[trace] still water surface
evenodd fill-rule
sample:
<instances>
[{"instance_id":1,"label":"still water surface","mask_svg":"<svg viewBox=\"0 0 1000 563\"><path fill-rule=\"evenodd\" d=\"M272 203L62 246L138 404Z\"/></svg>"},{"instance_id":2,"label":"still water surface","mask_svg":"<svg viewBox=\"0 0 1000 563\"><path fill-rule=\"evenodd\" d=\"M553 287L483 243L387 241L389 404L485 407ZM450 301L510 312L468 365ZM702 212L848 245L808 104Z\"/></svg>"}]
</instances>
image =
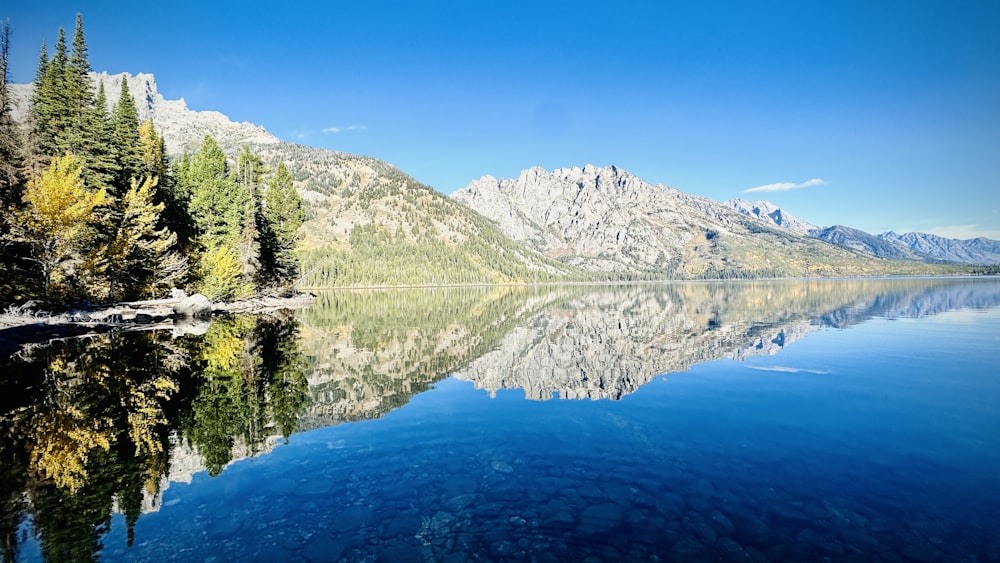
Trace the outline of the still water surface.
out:
<instances>
[{"instance_id":1,"label":"still water surface","mask_svg":"<svg viewBox=\"0 0 1000 563\"><path fill-rule=\"evenodd\" d=\"M121 334L35 346L4 362L0 392L3 468L0 475L4 556L15 560L196 561L536 561L710 560L737 561L991 561L1000 555L1000 282L996 278L672 284L617 287L511 288L327 293L309 310L267 317L234 317L176 331Z\"/></svg>"}]
</instances>

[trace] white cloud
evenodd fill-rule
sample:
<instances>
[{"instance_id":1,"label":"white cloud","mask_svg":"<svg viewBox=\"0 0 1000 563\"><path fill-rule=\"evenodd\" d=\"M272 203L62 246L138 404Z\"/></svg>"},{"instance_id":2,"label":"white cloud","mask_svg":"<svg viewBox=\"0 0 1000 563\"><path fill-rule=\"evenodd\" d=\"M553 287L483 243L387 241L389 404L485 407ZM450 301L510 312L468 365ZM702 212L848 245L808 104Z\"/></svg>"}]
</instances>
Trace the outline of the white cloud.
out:
<instances>
[{"instance_id":1,"label":"white cloud","mask_svg":"<svg viewBox=\"0 0 1000 563\"><path fill-rule=\"evenodd\" d=\"M922 230L925 232L948 238L966 240L981 237L1000 240L1000 230L996 229L982 228L975 224L962 225L940 226Z\"/></svg>"},{"instance_id":2,"label":"white cloud","mask_svg":"<svg viewBox=\"0 0 1000 563\"><path fill-rule=\"evenodd\" d=\"M741 193L774 192L785 191L811 187L825 185L825 181L819 178L815 178L799 183L794 183L788 182L769 184L751 188L745 190Z\"/></svg>"},{"instance_id":3,"label":"white cloud","mask_svg":"<svg viewBox=\"0 0 1000 563\"><path fill-rule=\"evenodd\" d=\"M323 128L321 131L324 134L338 134L344 132L364 130L367 130L367 125L351 125L347 126L339 126Z\"/></svg>"},{"instance_id":4,"label":"white cloud","mask_svg":"<svg viewBox=\"0 0 1000 563\"><path fill-rule=\"evenodd\" d=\"M783 366L758 366L748 365L747 368L760 371L765 371L796 374L801 373L824 375L830 374L830 371L826 370L815 370L791 367Z\"/></svg>"}]
</instances>

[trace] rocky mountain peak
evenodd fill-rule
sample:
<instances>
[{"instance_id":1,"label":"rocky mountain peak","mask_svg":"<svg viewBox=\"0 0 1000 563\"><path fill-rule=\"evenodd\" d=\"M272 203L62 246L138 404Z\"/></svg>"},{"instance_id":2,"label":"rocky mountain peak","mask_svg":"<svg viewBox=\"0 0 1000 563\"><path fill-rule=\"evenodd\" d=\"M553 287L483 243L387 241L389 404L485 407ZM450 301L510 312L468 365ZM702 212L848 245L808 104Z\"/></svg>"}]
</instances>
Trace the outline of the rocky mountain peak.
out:
<instances>
[{"instance_id":1,"label":"rocky mountain peak","mask_svg":"<svg viewBox=\"0 0 1000 563\"><path fill-rule=\"evenodd\" d=\"M454 198L497 222L505 234L544 254L593 271L640 272L671 270L681 264L683 255L693 250L710 233L727 232L740 218L734 211L708 199L690 195L662 185L649 183L616 166L599 167L589 164L583 167L559 168L550 172L537 167L525 170L515 179L483 178L452 194Z\"/></svg>"},{"instance_id":2,"label":"rocky mountain peak","mask_svg":"<svg viewBox=\"0 0 1000 563\"><path fill-rule=\"evenodd\" d=\"M206 135L212 135L225 150L232 151L243 145L273 145L279 143L279 139L261 127L248 122L234 122L220 112L190 110L183 98L176 100L166 100L158 89L154 75L146 73L132 74L126 72L115 74L91 72L90 75L95 92L103 83L109 111L114 107L120 96L123 83L127 83L129 91L135 100L139 121L151 119L165 140L168 153L175 155L196 150ZM33 90L33 84L10 84L14 119L20 122L27 113Z\"/></svg>"},{"instance_id":3,"label":"rocky mountain peak","mask_svg":"<svg viewBox=\"0 0 1000 563\"><path fill-rule=\"evenodd\" d=\"M771 202L764 200L757 200L751 201L739 198L726 201L722 203L744 214L758 218L772 225L784 228L804 235L808 235L819 230L818 226L803 220L789 213Z\"/></svg>"}]
</instances>

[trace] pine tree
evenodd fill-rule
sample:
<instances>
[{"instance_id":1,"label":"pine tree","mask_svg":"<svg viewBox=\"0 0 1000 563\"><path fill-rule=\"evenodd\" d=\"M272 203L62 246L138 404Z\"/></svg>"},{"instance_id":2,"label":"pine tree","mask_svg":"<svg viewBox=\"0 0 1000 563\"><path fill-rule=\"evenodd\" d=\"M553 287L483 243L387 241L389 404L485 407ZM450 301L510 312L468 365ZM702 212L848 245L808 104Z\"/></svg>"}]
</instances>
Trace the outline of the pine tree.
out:
<instances>
[{"instance_id":1,"label":"pine tree","mask_svg":"<svg viewBox=\"0 0 1000 563\"><path fill-rule=\"evenodd\" d=\"M82 16L78 14L75 28L71 53L67 52L65 31L60 27L55 54L47 60L44 43L37 71L30 118L33 130L31 142L33 152L32 160L44 164L48 158L69 152L81 156L84 181L90 189L106 188L110 179L107 157L109 147L102 122L107 120L106 111L95 96L90 77L90 69L83 29Z\"/></svg>"},{"instance_id":2,"label":"pine tree","mask_svg":"<svg viewBox=\"0 0 1000 563\"><path fill-rule=\"evenodd\" d=\"M244 280L240 246L246 225L248 208L252 209L251 200L244 188L230 175L226 158L221 148L211 136L206 136L201 147L179 173L178 179L185 184L183 189L190 192L189 211L194 226L195 240L193 245L198 259L197 273L200 279L199 289L209 297L226 298L248 296L254 288Z\"/></svg>"},{"instance_id":3,"label":"pine tree","mask_svg":"<svg viewBox=\"0 0 1000 563\"><path fill-rule=\"evenodd\" d=\"M303 202L294 187L292 177L284 162L280 162L270 180L265 196L263 210L265 226L262 246L266 272L270 283L282 284L292 281L297 275L298 265L292 251L299 238L299 230L305 219L305 212Z\"/></svg>"},{"instance_id":4,"label":"pine tree","mask_svg":"<svg viewBox=\"0 0 1000 563\"><path fill-rule=\"evenodd\" d=\"M166 206L162 215L164 221L178 236L178 248L187 255L195 238L196 232L195 222L190 210L191 192L191 182L190 178L191 158L186 152L180 159L171 163L167 170L167 181L162 183L158 194Z\"/></svg>"},{"instance_id":5,"label":"pine tree","mask_svg":"<svg viewBox=\"0 0 1000 563\"><path fill-rule=\"evenodd\" d=\"M260 225L263 220L259 212L260 208L260 191L258 187L265 170L262 160L245 145L239 153L237 161L237 181L245 196L245 208L243 218L243 228L240 236L239 249L242 273L244 280L250 283L255 283L260 275L261 265L261 232Z\"/></svg>"},{"instance_id":6,"label":"pine tree","mask_svg":"<svg viewBox=\"0 0 1000 563\"><path fill-rule=\"evenodd\" d=\"M20 151L22 140L19 130L12 116L12 104L8 84L8 61L10 30L9 22L0 22L0 280L0 301L11 301L16 294L23 280L20 270L18 256L24 250L6 240L6 236L10 231L9 221L15 209L20 208L24 185L24 179L21 168L22 162Z\"/></svg>"},{"instance_id":7,"label":"pine tree","mask_svg":"<svg viewBox=\"0 0 1000 563\"><path fill-rule=\"evenodd\" d=\"M82 15L77 13L71 52L65 71L64 83L68 100L68 130L64 132L68 143L64 148L82 155L89 155L93 153L89 150L87 135L95 104L95 99L89 74L91 70L83 29Z\"/></svg>"},{"instance_id":8,"label":"pine tree","mask_svg":"<svg viewBox=\"0 0 1000 563\"><path fill-rule=\"evenodd\" d=\"M189 208L201 246L208 247L223 243L236 247L242 233L247 202L246 193L230 176L226 157L221 148L212 137L206 135L201 147L190 160L189 169L184 175L190 194Z\"/></svg>"},{"instance_id":9,"label":"pine tree","mask_svg":"<svg viewBox=\"0 0 1000 563\"><path fill-rule=\"evenodd\" d=\"M101 187L106 189L110 197L117 200L118 196L128 188L129 184L128 179L119 182L121 175L121 167L112 148L114 139L114 124L106 112L107 102L105 89L103 81L99 85L98 93L88 123L86 134L82 137L86 140L85 155L85 177L90 187Z\"/></svg>"},{"instance_id":10,"label":"pine tree","mask_svg":"<svg viewBox=\"0 0 1000 563\"><path fill-rule=\"evenodd\" d=\"M8 62L10 31L9 22L3 21L0 25L0 209L4 209L16 204L20 201L23 184L23 177L21 173L21 157L19 148L22 142L20 133L17 126L12 117L13 105L8 86Z\"/></svg>"},{"instance_id":11,"label":"pine tree","mask_svg":"<svg viewBox=\"0 0 1000 563\"><path fill-rule=\"evenodd\" d=\"M64 29L60 27L54 53L50 60L47 55L46 44L42 44L39 64L36 73L35 86L32 98L31 111L38 154L43 157L50 157L58 154L59 137L66 126L66 115L68 111L67 92L65 85L65 75L68 62ZM42 165L47 158L41 158Z\"/></svg>"},{"instance_id":12,"label":"pine tree","mask_svg":"<svg viewBox=\"0 0 1000 563\"><path fill-rule=\"evenodd\" d=\"M118 173L114 180L114 184L121 187L123 192L129 186L131 181L140 176L143 163L139 153L140 149L139 123L135 102L129 91L127 80L123 80L119 99L113 111L112 118L111 152L119 169Z\"/></svg>"}]
</instances>

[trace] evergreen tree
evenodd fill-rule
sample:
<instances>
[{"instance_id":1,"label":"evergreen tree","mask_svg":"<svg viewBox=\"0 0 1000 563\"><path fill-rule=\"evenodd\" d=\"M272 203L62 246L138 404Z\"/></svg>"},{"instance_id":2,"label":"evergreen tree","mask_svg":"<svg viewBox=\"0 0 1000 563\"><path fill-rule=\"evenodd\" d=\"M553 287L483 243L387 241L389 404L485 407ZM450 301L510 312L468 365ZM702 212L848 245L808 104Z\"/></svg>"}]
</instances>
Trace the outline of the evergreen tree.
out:
<instances>
[{"instance_id":1,"label":"evergreen tree","mask_svg":"<svg viewBox=\"0 0 1000 563\"><path fill-rule=\"evenodd\" d=\"M303 202L294 187L292 176L283 162L279 162L276 170L270 179L264 202L263 211L265 226L262 246L266 272L271 283L278 284L288 283L297 276L297 261L291 252L299 239L299 230L305 219L305 212Z\"/></svg>"},{"instance_id":2,"label":"evergreen tree","mask_svg":"<svg viewBox=\"0 0 1000 563\"><path fill-rule=\"evenodd\" d=\"M107 156L110 149L105 133L106 110L95 96L90 77L90 68L81 17L78 13L71 52L67 52L65 31L60 27L54 56L47 61L44 43L37 71L30 119L33 130L32 145L36 160L43 164L51 157L69 152L81 157L83 178L90 189L107 188L111 179Z\"/></svg>"},{"instance_id":3,"label":"evergreen tree","mask_svg":"<svg viewBox=\"0 0 1000 563\"><path fill-rule=\"evenodd\" d=\"M21 137L17 126L12 117L13 104L8 85L8 62L10 27L8 22L4 21L0 23L0 209L4 209L16 204L20 201L23 184L23 177L21 173L21 158L20 151Z\"/></svg>"},{"instance_id":4,"label":"evergreen tree","mask_svg":"<svg viewBox=\"0 0 1000 563\"><path fill-rule=\"evenodd\" d=\"M128 177L121 182L121 167L116 154L112 150L114 135L114 125L107 112L107 99L103 80L99 86L98 93L89 119L86 133L83 137L86 141L86 162L85 177L88 181L88 185L94 187L103 187L109 192L109 196L115 199L129 187ZM117 220L114 216L108 220Z\"/></svg>"},{"instance_id":5,"label":"evergreen tree","mask_svg":"<svg viewBox=\"0 0 1000 563\"><path fill-rule=\"evenodd\" d=\"M22 160L20 152L21 136L17 126L12 117L12 104L8 84L8 61L10 30L9 24L5 21L0 23L0 280L0 301L10 301L17 294L23 278L20 271L18 256L25 250L5 239L11 228L8 223L14 210L20 207L24 186L24 180L21 170Z\"/></svg>"},{"instance_id":6,"label":"evergreen tree","mask_svg":"<svg viewBox=\"0 0 1000 563\"><path fill-rule=\"evenodd\" d=\"M65 82L66 69L68 61L64 28L59 28L58 37L55 48L55 53L51 59L47 58L46 45L42 44L39 64L36 73L35 86L32 98L31 111L38 154L43 157L41 164L44 164L45 158L58 154L57 139L66 127L67 101Z\"/></svg>"},{"instance_id":7,"label":"evergreen tree","mask_svg":"<svg viewBox=\"0 0 1000 563\"><path fill-rule=\"evenodd\" d=\"M243 219L243 228L240 235L239 250L242 274L245 281L252 283L256 282L260 274L261 266L261 223L263 219L259 212L260 208L260 191L258 186L265 171L262 160L245 145L239 153L237 161L237 181L245 196L245 207Z\"/></svg>"},{"instance_id":8,"label":"evergreen tree","mask_svg":"<svg viewBox=\"0 0 1000 563\"><path fill-rule=\"evenodd\" d=\"M206 136L201 147L191 158L189 168L183 175L190 193L189 209L195 226L195 233L202 247L208 247L224 243L236 247L242 233L247 205L247 195L229 174L229 169L225 154L215 140L211 136Z\"/></svg>"},{"instance_id":9,"label":"evergreen tree","mask_svg":"<svg viewBox=\"0 0 1000 563\"><path fill-rule=\"evenodd\" d=\"M198 258L199 289L209 297L224 298L248 296L254 288L243 279L243 263L239 246L246 226L248 208L252 210L251 201L247 193L230 174L226 158L221 148L211 136L206 136L201 146L178 176L190 193L189 212L193 222L195 238L194 249Z\"/></svg>"},{"instance_id":10,"label":"evergreen tree","mask_svg":"<svg viewBox=\"0 0 1000 563\"><path fill-rule=\"evenodd\" d=\"M65 75L64 82L68 104L68 130L64 131L67 145L61 148L89 156L92 152L88 146L87 134L89 130L95 104L95 99L89 74L91 70L83 29L82 15L77 13L71 53L64 71Z\"/></svg>"},{"instance_id":11,"label":"evergreen tree","mask_svg":"<svg viewBox=\"0 0 1000 563\"><path fill-rule=\"evenodd\" d=\"M190 210L191 191L191 182L190 178L191 160L190 156L186 153L177 161L173 162L171 166L163 165L167 168L166 182L161 183L158 195L166 206L162 215L164 221L178 236L178 247L184 254L189 254L189 249L195 237L196 229L194 220Z\"/></svg>"},{"instance_id":12,"label":"evergreen tree","mask_svg":"<svg viewBox=\"0 0 1000 563\"><path fill-rule=\"evenodd\" d=\"M114 185L122 187L123 191L132 181L140 176L143 164L140 154L140 142L138 117L134 99L129 91L127 80L123 80L119 99L114 109L112 116L111 152L118 167L118 173L114 180Z\"/></svg>"}]
</instances>

